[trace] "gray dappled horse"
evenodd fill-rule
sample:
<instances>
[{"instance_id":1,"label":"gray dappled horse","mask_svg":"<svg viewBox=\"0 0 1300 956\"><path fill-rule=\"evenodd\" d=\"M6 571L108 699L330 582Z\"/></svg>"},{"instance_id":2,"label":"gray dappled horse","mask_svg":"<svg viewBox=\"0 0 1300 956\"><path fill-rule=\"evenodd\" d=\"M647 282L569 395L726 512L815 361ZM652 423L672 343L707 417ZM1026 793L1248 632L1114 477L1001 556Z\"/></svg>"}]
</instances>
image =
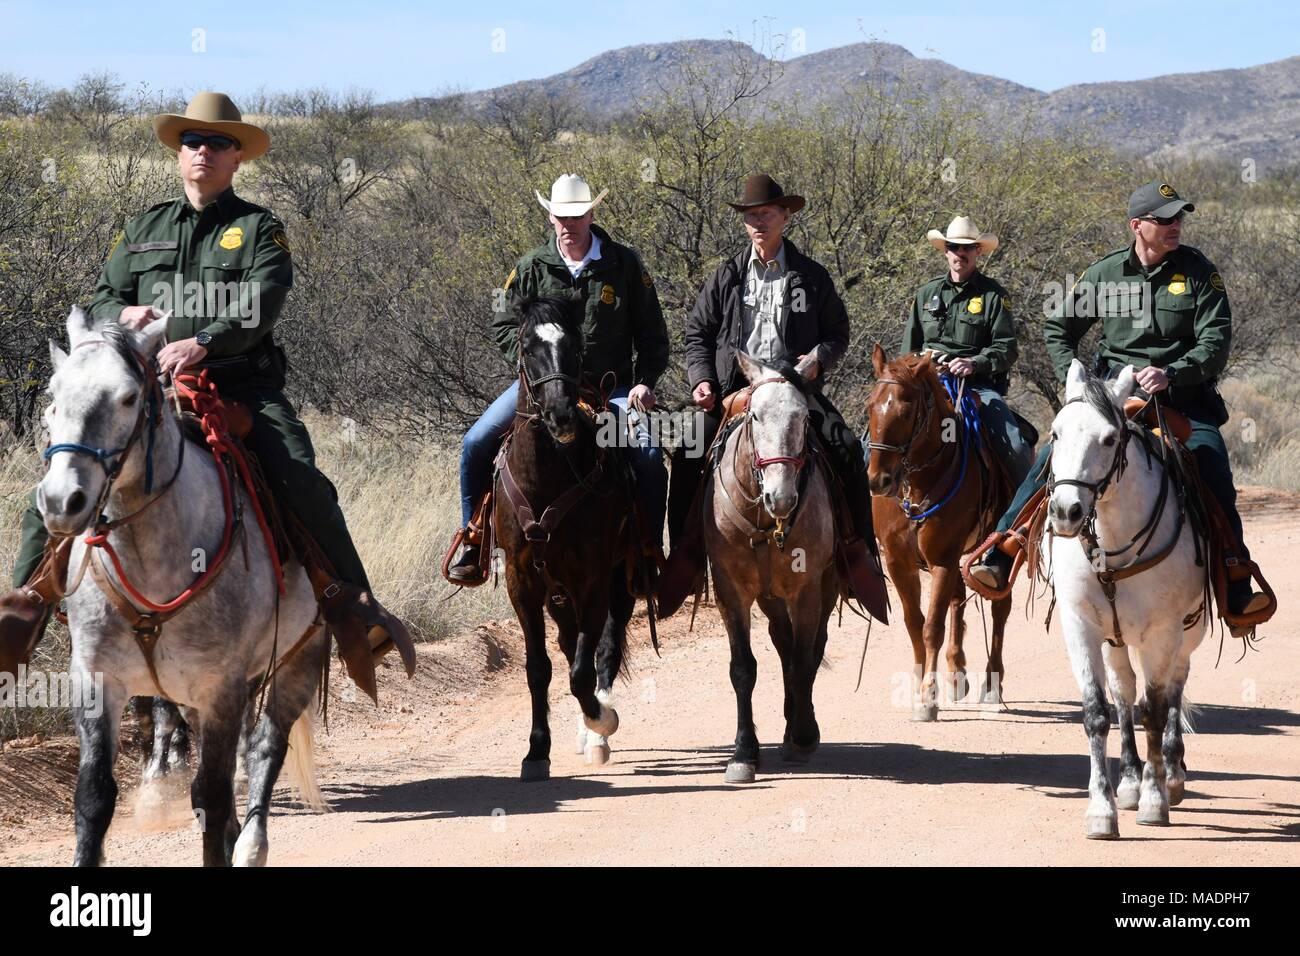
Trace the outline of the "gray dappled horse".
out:
<instances>
[{"instance_id":1,"label":"gray dappled horse","mask_svg":"<svg viewBox=\"0 0 1300 956\"><path fill-rule=\"evenodd\" d=\"M739 352L740 365L750 383L748 410L731 432L703 497L705 544L712 571L718 609L728 633L731 650L731 678L737 700L738 726L734 753L726 769L725 780L737 783L753 782L759 763L759 746L752 714L752 696L758 668L750 646L751 609L756 600L768 620L769 635L781 659L784 683L786 727L781 756L789 762L807 762L821 740L812 702L813 685L827 645L827 623L839 593L834 553L835 529L826 463L810 461L806 384L788 363L780 370L762 365Z\"/></svg>"},{"instance_id":2,"label":"gray dappled horse","mask_svg":"<svg viewBox=\"0 0 1300 956\"><path fill-rule=\"evenodd\" d=\"M274 784L294 735L294 768L310 776L311 723L305 709L318 686L328 643L323 629L304 641L295 655L287 653L311 627L318 609L307 575L296 561L284 565L285 593L279 596L267 547L254 526L245 533L217 578L165 624L154 647L152 670L136 633L84 564L91 558L83 533L94 529L101 514L111 522L135 514L135 519L107 533L128 579L152 602L168 602L195 583L194 554L214 555L223 539L226 517L219 475L212 456L196 445L185 455L181 422L163 399L151 365L163 340L166 321L159 319L137 334L112 323L96 326L82 310L74 308L67 321L68 353L51 343L54 372L49 388L53 401L45 413L51 440L48 471L37 489L40 508L52 536L78 536L71 552L67 601L74 679L103 675L102 708L73 707L81 751L76 798L76 864L98 865L119 790L112 774L121 714L131 696L163 696L196 712L200 725L197 769L190 796L203 833L204 864L263 864L267 854L266 822ZM237 749L251 687L274 661L281 662L248 745L249 798L242 828L235 813L233 783ZM101 573L118 587L122 577L105 561ZM300 781L306 794L316 794L314 779ZM251 505L236 482L246 515Z\"/></svg>"}]
</instances>

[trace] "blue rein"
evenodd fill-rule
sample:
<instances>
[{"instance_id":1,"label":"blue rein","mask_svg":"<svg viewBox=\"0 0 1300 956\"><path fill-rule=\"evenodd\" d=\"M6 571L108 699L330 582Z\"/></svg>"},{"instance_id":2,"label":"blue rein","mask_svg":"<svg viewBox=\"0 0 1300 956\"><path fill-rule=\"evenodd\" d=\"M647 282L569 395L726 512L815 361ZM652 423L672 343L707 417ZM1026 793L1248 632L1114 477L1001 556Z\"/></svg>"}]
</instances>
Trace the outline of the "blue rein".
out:
<instances>
[{"instance_id":1,"label":"blue rein","mask_svg":"<svg viewBox=\"0 0 1300 956\"><path fill-rule=\"evenodd\" d=\"M961 456L959 474L942 499L922 512L913 513L914 505L906 498L899 500L905 514L912 521L920 522L937 512L953 497L964 481L971 446L978 450L980 446L979 412L970 389L963 393L959 404L958 397L960 383L956 377L942 372L939 377L957 413L961 431Z\"/></svg>"}]
</instances>

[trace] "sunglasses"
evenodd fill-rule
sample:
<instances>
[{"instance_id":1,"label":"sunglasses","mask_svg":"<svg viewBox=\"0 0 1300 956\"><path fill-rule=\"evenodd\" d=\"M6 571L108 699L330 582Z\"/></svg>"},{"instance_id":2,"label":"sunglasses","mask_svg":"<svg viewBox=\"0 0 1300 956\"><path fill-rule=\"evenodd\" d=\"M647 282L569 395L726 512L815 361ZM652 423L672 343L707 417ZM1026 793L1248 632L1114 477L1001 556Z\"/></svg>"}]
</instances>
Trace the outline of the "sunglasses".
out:
<instances>
[{"instance_id":1,"label":"sunglasses","mask_svg":"<svg viewBox=\"0 0 1300 956\"><path fill-rule=\"evenodd\" d=\"M1183 221L1185 215L1185 211L1180 211L1171 217L1158 217L1154 216L1140 217L1141 220L1155 223L1161 226L1167 226L1177 222Z\"/></svg>"},{"instance_id":2,"label":"sunglasses","mask_svg":"<svg viewBox=\"0 0 1300 956\"><path fill-rule=\"evenodd\" d=\"M946 251L957 253L962 253L974 251L978 248L978 244L962 244L950 242L946 244Z\"/></svg>"},{"instance_id":3,"label":"sunglasses","mask_svg":"<svg viewBox=\"0 0 1300 956\"><path fill-rule=\"evenodd\" d=\"M222 152L233 147L239 148L239 142L231 137L220 134L213 134L207 135L194 132L185 132L180 137L181 145L194 151L198 151L202 147L206 145L212 152Z\"/></svg>"}]
</instances>

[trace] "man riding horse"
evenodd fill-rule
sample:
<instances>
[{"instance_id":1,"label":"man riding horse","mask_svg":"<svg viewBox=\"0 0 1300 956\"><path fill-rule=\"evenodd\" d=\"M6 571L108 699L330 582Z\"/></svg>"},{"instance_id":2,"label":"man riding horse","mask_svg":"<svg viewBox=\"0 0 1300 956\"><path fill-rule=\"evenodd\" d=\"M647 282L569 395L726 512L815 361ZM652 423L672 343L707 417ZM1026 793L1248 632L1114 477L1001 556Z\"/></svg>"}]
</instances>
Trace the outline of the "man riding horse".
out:
<instances>
[{"instance_id":1,"label":"man riding horse","mask_svg":"<svg viewBox=\"0 0 1300 956\"><path fill-rule=\"evenodd\" d=\"M860 441L821 389L826 376L848 347L850 320L827 269L800 252L784 235L793 214L805 207L803 196L787 195L772 177L761 173L748 176L741 199L727 204L742 214L749 241L746 248L722 262L701 292L687 321L685 340L688 378L697 412L697 440L674 454L669 499L669 527L674 556L658 594L662 613L671 613L687 595L704 563L701 508L693 505L707 461L701 452L711 445L724 417L723 397L747 385L736 355L742 351L762 364L791 363L808 383L809 416L829 453L830 463L838 475L850 520L840 527L841 549L856 595L883 620L885 604L883 576L877 555L864 457Z\"/></svg>"},{"instance_id":2,"label":"man riding horse","mask_svg":"<svg viewBox=\"0 0 1300 956\"><path fill-rule=\"evenodd\" d=\"M572 297L582 302L584 346L582 365L583 383L605 397L619 418L618 436L627 436L627 417L633 420L637 442L630 450L647 549L661 551L667 484L661 447L653 440L644 413L656 405L654 387L669 362L669 340L653 279L636 253L593 223L593 211L609 190L592 197L588 182L572 173L555 180L549 200L534 191L554 230L554 237L525 254L508 277L491 326L499 346L512 363L518 362L518 323L514 304L529 298ZM460 464L462 526L468 533L476 508L492 485L493 464L502 439L515 422L519 383L517 378L488 408L464 436ZM467 586L482 584L485 577L481 545L467 533L461 557L446 571L450 581Z\"/></svg>"},{"instance_id":3,"label":"man riding horse","mask_svg":"<svg viewBox=\"0 0 1300 956\"><path fill-rule=\"evenodd\" d=\"M1192 434L1186 446L1194 455L1201 480L1224 509L1241 564L1248 562L1227 449L1219 429L1230 417L1215 385L1227 362L1233 324L1224 282L1212 263L1197 249L1180 243L1184 216L1196 208L1166 183L1157 181L1140 186L1130 197L1127 220L1134 242L1092 263L1045 322L1045 340L1059 380L1065 382L1080 341L1097 320L1103 323L1095 370L1111 378L1127 365L1134 365L1141 390L1188 416ZM972 579L994 591L1004 589L1014 561L1004 548L1017 546L1008 541L990 549L970 571ZM1005 536L1028 499L1047 482L1045 464L1053 446L1046 442L997 528ZM1268 596L1253 590L1250 578L1229 576L1227 612L1245 616L1268 605ZM1244 638L1252 628L1233 626L1232 635Z\"/></svg>"},{"instance_id":4,"label":"man riding horse","mask_svg":"<svg viewBox=\"0 0 1300 956\"><path fill-rule=\"evenodd\" d=\"M157 204L127 223L111 249L91 305L93 319L139 330L168 313L166 344L157 355L160 376L205 369L224 397L247 405L253 426L243 443L255 453L278 501L294 513L333 567L336 580L317 595L330 620L348 620L370 631L382 654L393 646L387 637L409 642L405 627L376 601L329 479L317 469L310 435L282 391L287 363L271 334L293 282L293 267L284 225L272 212L237 196L231 183L242 162L263 156L271 143L265 130L243 121L240 111L224 93L201 92L190 102L184 115L160 114L152 120L159 142L176 153L185 195ZM50 541L36 490L22 519L22 539L14 570L15 591L2 600L4 609L35 598L25 586L40 564ZM48 609L24 649L10 627L0 630L0 665L26 658L48 619Z\"/></svg>"},{"instance_id":5,"label":"man riding horse","mask_svg":"<svg viewBox=\"0 0 1300 956\"><path fill-rule=\"evenodd\" d=\"M980 397L980 417L1009 473L1012 488L1018 487L1027 474L1033 458L1033 443L1026 441L1019 423L1004 399L1008 386L1008 372L1018 356L1016 333L1008 295L1002 286L978 269L979 256L997 249L999 239L991 233L981 233L969 217L957 217L949 224L946 234L931 228L926 238L947 257L948 273L924 284L916 295L902 337L903 353L930 351L948 357L947 371L961 379Z\"/></svg>"}]
</instances>

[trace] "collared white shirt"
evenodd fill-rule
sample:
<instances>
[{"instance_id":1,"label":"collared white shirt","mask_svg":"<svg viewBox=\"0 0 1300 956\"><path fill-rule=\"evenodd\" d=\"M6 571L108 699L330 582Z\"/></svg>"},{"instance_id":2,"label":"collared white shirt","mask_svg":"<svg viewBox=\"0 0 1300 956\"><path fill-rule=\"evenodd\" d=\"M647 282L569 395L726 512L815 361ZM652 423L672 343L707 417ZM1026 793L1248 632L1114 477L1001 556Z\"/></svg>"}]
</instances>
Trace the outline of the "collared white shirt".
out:
<instances>
[{"instance_id":1,"label":"collared white shirt","mask_svg":"<svg viewBox=\"0 0 1300 956\"><path fill-rule=\"evenodd\" d=\"M582 260L572 260L565 255L557 238L557 250L573 278L577 278L590 262L601 258L601 242L598 236L593 233L591 237L591 244L589 250Z\"/></svg>"},{"instance_id":2,"label":"collared white shirt","mask_svg":"<svg viewBox=\"0 0 1300 956\"><path fill-rule=\"evenodd\" d=\"M752 358L769 363L788 356L782 338L788 310L785 305L785 293L787 281L785 248L783 241L774 259L764 263L751 244L751 252L745 276L744 301L744 334L745 350Z\"/></svg>"}]
</instances>

